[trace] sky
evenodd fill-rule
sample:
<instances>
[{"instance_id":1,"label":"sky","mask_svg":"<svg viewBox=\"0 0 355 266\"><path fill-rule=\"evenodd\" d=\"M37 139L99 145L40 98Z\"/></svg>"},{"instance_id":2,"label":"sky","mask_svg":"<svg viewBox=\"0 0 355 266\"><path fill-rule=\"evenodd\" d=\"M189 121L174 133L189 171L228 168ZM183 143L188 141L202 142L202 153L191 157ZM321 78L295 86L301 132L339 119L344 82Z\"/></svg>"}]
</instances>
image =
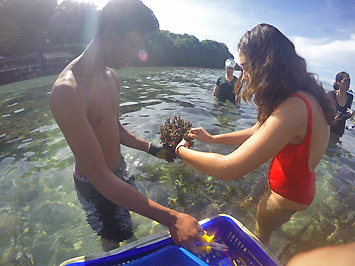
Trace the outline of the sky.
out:
<instances>
[{"instance_id":1,"label":"sky","mask_svg":"<svg viewBox=\"0 0 355 266\"><path fill-rule=\"evenodd\" d=\"M293 42L299 55L306 59L309 71L317 74L322 82L333 84L336 74L341 71L345 71L355 78L355 0L349 0L216 0L142 0L145 5L152 9L159 21L161 30L167 30L173 33L194 35L201 41L207 39L225 43L238 62L239 62L237 46L240 39L246 31L261 23L267 23L276 27ZM109 0L78 0L96 4L100 10ZM355 90L355 84L351 84L351 89Z\"/></svg>"}]
</instances>

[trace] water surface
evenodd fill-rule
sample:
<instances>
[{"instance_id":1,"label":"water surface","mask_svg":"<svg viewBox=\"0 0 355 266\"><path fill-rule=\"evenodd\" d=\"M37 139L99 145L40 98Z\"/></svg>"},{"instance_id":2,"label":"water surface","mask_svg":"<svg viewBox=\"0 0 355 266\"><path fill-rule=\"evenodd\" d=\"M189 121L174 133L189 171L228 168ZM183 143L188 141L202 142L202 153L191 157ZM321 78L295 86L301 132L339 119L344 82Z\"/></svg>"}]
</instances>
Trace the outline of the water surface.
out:
<instances>
[{"instance_id":1,"label":"water surface","mask_svg":"<svg viewBox=\"0 0 355 266\"><path fill-rule=\"evenodd\" d=\"M99 239L87 224L85 215L77 198L72 177L74 158L51 114L48 104L50 91L56 75L0 86L0 265L57 265L69 258L103 252ZM121 124L138 136L155 143L160 143L158 132L167 117L172 117L176 114L192 122L195 127L202 126L212 134L224 133L250 127L256 123L256 107L252 104L242 104L238 107L228 102L222 103L210 97L216 80L225 70L192 68L128 68L119 71L122 81L120 113ZM252 231L254 227L256 206L267 182L268 162L239 180L231 182L220 181L200 173L186 166L179 160L173 163L166 163L145 153L123 147L123 154L132 174L136 176L138 188L141 192L162 205L191 214L199 220L221 213L229 214L235 217ZM320 246L345 243L355 241L355 192L355 161L355 130L347 130L340 142L332 141L317 169L316 196L312 206L305 211L299 212L286 224L274 233L268 247L284 264L295 253ZM157 223L133 213L133 220L136 227L135 235L129 242L165 229ZM222 145L206 144L196 141L194 149L228 154L236 148Z\"/></svg>"}]
</instances>

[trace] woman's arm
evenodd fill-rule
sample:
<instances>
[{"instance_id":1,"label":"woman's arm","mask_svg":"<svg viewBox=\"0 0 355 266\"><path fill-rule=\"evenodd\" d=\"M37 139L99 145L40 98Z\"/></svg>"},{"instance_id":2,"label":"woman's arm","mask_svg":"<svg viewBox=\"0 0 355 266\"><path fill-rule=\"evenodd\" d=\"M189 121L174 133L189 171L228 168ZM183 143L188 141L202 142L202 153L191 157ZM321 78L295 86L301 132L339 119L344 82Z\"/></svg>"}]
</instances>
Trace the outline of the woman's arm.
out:
<instances>
[{"instance_id":1,"label":"woman's arm","mask_svg":"<svg viewBox=\"0 0 355 266\"><path fill-rule=\"evenodd\" d=\"M307 129L308 114L306 106L302 100L295 97L293 97L284 101L270 116L258 130L243 142L243 144L231 154L225 155L195 151L186 148L182 142L177 146L176 151L179 157L186 163L201 172L215 177L219 179L230 181L241 177L258 167L273 157L293 139L300 136L305 136Z\"/></svg>"},{"instance_id":2,"label":"woman's arm","mask_svg":"<svg viewBox=\"0 0 355 266\"><path fill-rule=\"evenodd\" d=\"M203 142L208 143L215 143L229 145L240 145L243 143L251 136L260 128L260 123L256 123L253 127L238 131L234 132L216 135L210 135L207 131L202 128L197 128L191 129L188 135L188 136Z\"/></svg>"}]
</instances>

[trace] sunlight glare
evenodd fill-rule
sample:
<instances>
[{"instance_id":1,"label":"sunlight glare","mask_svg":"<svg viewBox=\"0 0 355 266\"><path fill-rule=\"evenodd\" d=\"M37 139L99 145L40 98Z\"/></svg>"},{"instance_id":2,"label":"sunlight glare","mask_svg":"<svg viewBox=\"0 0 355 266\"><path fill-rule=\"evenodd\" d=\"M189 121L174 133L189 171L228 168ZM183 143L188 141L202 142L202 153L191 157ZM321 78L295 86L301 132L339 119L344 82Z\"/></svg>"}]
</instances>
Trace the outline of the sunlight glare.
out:
<instances>
[{"instance_id":1,"label":"sunlight glare","mask_svg":"<svg viewBox=\"0 0 355 266\"><path fill-rule=\"evenodd\" d=\"M85 0L86 2L91 3L97 6L98 9L100 10L106 5L109 0Z\"/></svg>"},{"instance_id":2,"label":"sunlight glare","mask_svg":"<svg viewBox=\"0 0 355 266\"><path fill-rule=\"evenodd\" d=\"M147 52L143 49L140 49L138 52L138 57L141 61L145 62L146 60L147 62L148 56Z\"/></svg>"},{"instance_id":3,"label":"sunlight glare","mask_svg":"<svg viewBox=\"0 0 355 266\"><path fill-rule=\"evenodd\" d=\"M106 5L109 0L70 0L72 1L79 2L83 2L92 4L96 6L98 10L100 10ZM65 0L59 0L58 3L59 4L60 4Z\"/></svg>"}]
</instances>

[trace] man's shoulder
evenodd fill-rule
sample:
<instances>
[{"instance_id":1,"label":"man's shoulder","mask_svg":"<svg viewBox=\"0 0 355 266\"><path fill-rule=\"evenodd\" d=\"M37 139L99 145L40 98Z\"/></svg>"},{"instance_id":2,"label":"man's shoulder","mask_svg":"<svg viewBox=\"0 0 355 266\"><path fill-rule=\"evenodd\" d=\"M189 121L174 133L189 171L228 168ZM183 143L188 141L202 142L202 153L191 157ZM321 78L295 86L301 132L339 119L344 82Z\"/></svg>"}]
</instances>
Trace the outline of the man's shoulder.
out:
<instances>
[{"instance_id":1,"label":"man's shoulder","mask_svg":"<svg viewBox=\"0 0 355 266\"><path fill-rule=\"evenodd\" d=\"M117 88L119 88L121 83L120 78L116 71L113 69L109 67L106 67L106 71L108 75L109 74L113 79L117 86Z\"/></svg>"},{"instance_id":2,"label":"man's shoulder","mask_svg":"<svg viewBox=\"0 0 355 266\"><path fill-rule=\"evenodd\" d=\"M52 93L58 93L59 91L63 92L65 91L76 90L77 85L76 80L71 70L63 70L59 75L54 84L52 88Z\"/></svg>"},{"instance_id":3,"label":"man's shoulder","mask_svg":"<svg viewBox=\"0 0 355 266\"><path fill-rule=\"evenodd\" d=\"M54 84L53 85L50 98L51 98L51 105L60 105L65 103L65 106L69 106L71 102L77 104L80 100L81 96L80 90L78 84L78 77L76 76L72 66L68 65L58 76Z\"/></svg>"}]
</instances>

